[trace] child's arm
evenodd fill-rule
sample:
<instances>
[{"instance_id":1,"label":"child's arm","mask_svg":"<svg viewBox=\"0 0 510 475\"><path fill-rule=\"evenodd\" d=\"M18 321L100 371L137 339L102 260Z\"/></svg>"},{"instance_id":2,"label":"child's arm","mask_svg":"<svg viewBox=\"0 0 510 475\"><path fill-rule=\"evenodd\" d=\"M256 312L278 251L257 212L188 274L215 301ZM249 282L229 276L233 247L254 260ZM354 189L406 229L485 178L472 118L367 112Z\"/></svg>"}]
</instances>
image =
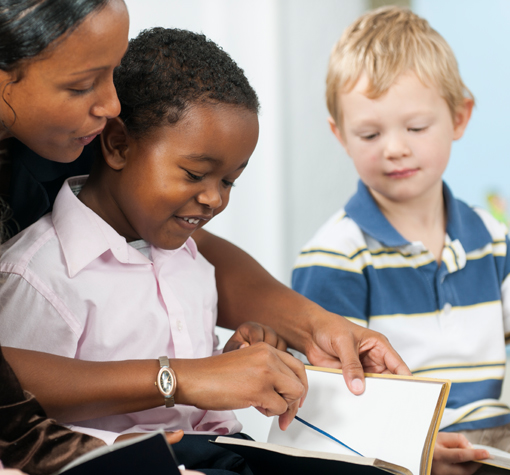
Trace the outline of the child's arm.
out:
<instances>
[{"instance_id":1,"label":"child's arm","mask_svg":"<svg viewBox=\"0 0 510 475\"><path fill-rule=\"evenodd\" d=\"M215 266L219 296L218 313L218 325L233 329L245 321L253 321L271 326L292 347L304 353L312 364L343 368L346 381L353 392L358 393L362 392L363 388L354 389L351 382L357 379L363 381L363 369L380 372L390 372L398 374L410 374L408 368L383 335L352 323L331 313L277 281L250 256L239 248L228 242L201 229L192 235L201 253Z\"/></svg>"}]
</instances>

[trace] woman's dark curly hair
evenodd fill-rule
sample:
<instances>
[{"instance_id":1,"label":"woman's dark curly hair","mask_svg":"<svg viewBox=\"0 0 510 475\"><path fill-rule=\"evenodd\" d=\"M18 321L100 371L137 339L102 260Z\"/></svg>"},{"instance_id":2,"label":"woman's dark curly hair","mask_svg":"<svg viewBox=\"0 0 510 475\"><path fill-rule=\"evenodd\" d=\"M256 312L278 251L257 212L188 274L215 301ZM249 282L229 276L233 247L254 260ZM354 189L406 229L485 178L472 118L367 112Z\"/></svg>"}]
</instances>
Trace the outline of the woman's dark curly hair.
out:
<instances>
[{"instance_id":1,"label":"woman's dark curly hair","mask_svg":"<svg viewBox=\"0 0 510 475\"><path fill-rule=\"evenodd\" d=\"M184 30L159 28L154 28L140 33L137 38L130 41L128 50L114 74L114 81L121 105L121 118L132 136L141 137L151 128L165 124L173 124L179 121L190 106L205 103L238 105L258 114L259 103L256 93L250 85L244 73L226 52L203 35Z\"/></svg>"},{"instance_id":2,"label":"woman's dark curly hair","mask_svg":"<svg viewBox=\"0 0 510 475\"><path fill-rule=\"evenodd\" d=\"M47 48L50 44L75 28L91 13L102 8L108 4L109 0L0 0L0 69L7 71L14 70L21 65L23 60L35 58Z\"/></svg>"}]
</instances>

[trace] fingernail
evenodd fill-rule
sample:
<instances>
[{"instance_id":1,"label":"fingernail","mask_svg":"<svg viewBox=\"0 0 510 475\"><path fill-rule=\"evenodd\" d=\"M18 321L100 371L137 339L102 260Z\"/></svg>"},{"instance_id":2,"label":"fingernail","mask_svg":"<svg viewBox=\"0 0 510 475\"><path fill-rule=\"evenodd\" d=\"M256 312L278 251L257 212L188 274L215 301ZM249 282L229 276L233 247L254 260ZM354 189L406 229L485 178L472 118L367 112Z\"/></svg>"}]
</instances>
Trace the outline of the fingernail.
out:
<instances>
[{"instance_id":1,"label":"fingernail","mask_svg":"<svg viewBox=\"0 0 510 475\"><path fill-rule=\"evenodd\" d=\"M359 379L354 379L353 381L352 379L351 385L352 389L356 392L362 392L364 387L363 382Z\"/></svg>"},{"instance_id":2,"label":"fingernail","mask_svg":"<svg viewBox=\"0 0 510 475\"><path fill-rule=\"evenodd\" d=\"M240 349L245 348L249 346L249 343L246 342L244 343L240 346Z\"/></svg>"}]
</instances>

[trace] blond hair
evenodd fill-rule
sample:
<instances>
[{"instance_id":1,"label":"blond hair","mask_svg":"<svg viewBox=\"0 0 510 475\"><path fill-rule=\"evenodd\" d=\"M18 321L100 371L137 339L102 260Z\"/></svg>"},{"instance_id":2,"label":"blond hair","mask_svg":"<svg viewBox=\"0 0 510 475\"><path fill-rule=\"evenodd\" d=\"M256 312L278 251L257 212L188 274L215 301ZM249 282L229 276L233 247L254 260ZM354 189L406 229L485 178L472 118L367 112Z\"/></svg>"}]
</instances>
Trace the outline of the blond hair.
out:
<instances>
[{"instance_id":1,"label":"blond hair","mask_svg":"<svg viewBox=\"0 0 510 475\"><path fill-rule=\"evenodd\" d=\"M456 111L463 105L465 97L474 98L461 79L456 59L449 45L440 34L431 27L427 21L407 9L394 6L389 6L370 11L363 15L347 28L333 48L328 67L326 97L328 110L339 127L342 121L339 99L340 93L348 93L355 85L364 72L368 79L367 97L374 99L384 94L402 73L413 71L424 84L438 87L440 93L447 103L453 117Z\"/></svg>"}]
</instances>

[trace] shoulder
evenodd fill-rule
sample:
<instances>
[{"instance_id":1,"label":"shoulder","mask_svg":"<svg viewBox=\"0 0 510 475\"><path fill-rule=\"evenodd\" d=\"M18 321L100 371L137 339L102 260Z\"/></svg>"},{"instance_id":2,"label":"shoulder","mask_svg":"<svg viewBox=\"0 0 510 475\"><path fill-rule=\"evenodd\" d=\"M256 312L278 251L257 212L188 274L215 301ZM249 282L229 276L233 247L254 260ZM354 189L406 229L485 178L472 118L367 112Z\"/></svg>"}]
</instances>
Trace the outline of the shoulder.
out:
<instances>
[{"instance_id":1,"label":"shoulder","mask_svg":"<svg viewBox=\"0 0 510 475\"><path fill-rule=\"evenodd\" d=\"M367 247L366 237L363 232L355 222L346 213L344 209L342 209L336 213L322 226L318 230L315 234L302 249L302 253L308 252L316 250L331 251L345 255L347 257L352 256Z\"/></svg>"},{"instance_id":2,"label":"shoulder","mask_svg":"<svg viewBox=\"0 0 510 475\"><path fill-rule=\"evenodd\" d=\"M295 270L300 272L307 268L327 268L331 271L343 271L351 273L361 274L366 266L371 264L371 256L367 242L370 238L366 236L356 223L342 209L331 217L317 232L301 251L295 263Z\"/></svg>"},{"instance_id":3,"label":"shoulder","mask_svg":"<svg viewBox=\"0 0 510 475\"><path fill-rule=\"evenodd\" d=\"M499 221L494 217L487 211L481 208L477 207L472 207L472 210L479 216L488 232L489 232L494 242L501 241L505 241L508 231L506 225Z\"/></svg>"},{"instance_id":4,"label":"shoulder","mask_svg":"<svg viewBox=\"0 0 510 475\"><path fill-rule=\"evenodd\" d=\"M59 252L59 245L55 230L52 223L51 214L47 214L30 226L9 240L0 247L0 263L3 271L7 271L15 268L20 271L28 267L42 254L49 257L54 264L54 253L48 253L49 249ZM44 253L39 252L44 249Z\"/></svg>"}]
</instances>

